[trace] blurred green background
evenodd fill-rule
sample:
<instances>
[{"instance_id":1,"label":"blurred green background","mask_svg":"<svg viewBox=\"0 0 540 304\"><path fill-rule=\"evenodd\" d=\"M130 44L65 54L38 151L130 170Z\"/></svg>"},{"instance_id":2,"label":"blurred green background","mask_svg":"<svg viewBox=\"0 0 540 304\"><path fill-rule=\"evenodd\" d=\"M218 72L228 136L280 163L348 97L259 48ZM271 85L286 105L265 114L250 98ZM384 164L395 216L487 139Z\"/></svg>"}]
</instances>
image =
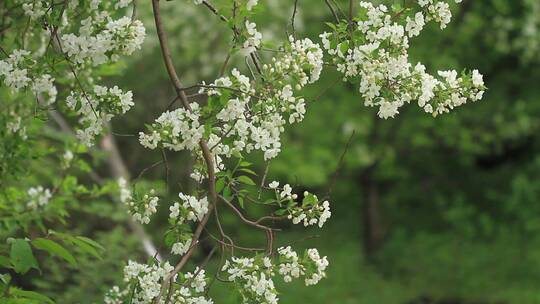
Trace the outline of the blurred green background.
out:
<instances>
[{"instance_id":1,"label":"blurred green background","mask_svg":"<svg viewBox=\"0 0 540 304\"><path fill-rule=\"evenodd\" d=\"M540 134L540 0L464 0L459 6L453 5L453 22L442 32L432 23L421 36L410 41L412 62L422 61L430 70L477 68L483 73L489 90L483 100L434 119L413 105L406 107L396 119L384 120L376 118L376 109L364 107L356 86L344 83L329 66L318 84L305 89L303 94L310 102L304 123L286 131L281 155L270 163L270 178L288 182L298 191L308 190L321 195L325 194L349 138L354 133L331 197L332 217L324 229L305 229L286 224L278 224L284 231L277 236L277 245L314 246L331 260L327 279L313 287L304 287L298 284L280 286L281 303L367 303L371 304L456 303L540 303ZM45 290L60 303L100 303L105 291L121 280L123 264L129 259L145 260L139 241L129 232L124 211L106 200L81 205L71 216L72 228L108 246L103 261L81 260L81 272L53 264L43 267L43 275L22 283ZM146 24L148 36L143 49L134 58L122 63L110 78L111 82L133 90L136 106L121 120L114 121L113 130L132 177L162 158L161 153L143 149L131 134L136 134L163 112L174 95L162 64L148 1L139 1L138 12ZM222 24L204 7L177 0L162 3L162 7L178 70L185 85L214 80L228 51L231 38ZM278 0L260 0L257 17L258 29L269 42L283 40L291 31L290 21L294 1ZM165 169L158 166L147 171L143 180L162 190L163 202L172 201L180 190L189 187L187 174L192 163L187 155L167 153L171 170L169 191L164 190ZM323 1L299 0L295 26L297 35L316 39L331 16ZM232 214L222 212L225 230L243 244L257 246L265 235L240 223ZM240 303L238 296L228 292L227 286L216 283L211 292L216 304ZM146 230L150 236L160 236L166 227L167 210L165 206ZM233 57L231 64L246 72L247 68L242 57ZM265 170L261 155L252 155L259 173ZM202 252L195 256L194 263L200 262L211 248L203 243ZM247 211L254 216L265 211L248 204ZM97 164L101 172L108 172L107 164ZM262 51L263 58L270 59L273 53ZM163 240L157 237L153 240L163 249Z\"/></svg>"}]
</instances>

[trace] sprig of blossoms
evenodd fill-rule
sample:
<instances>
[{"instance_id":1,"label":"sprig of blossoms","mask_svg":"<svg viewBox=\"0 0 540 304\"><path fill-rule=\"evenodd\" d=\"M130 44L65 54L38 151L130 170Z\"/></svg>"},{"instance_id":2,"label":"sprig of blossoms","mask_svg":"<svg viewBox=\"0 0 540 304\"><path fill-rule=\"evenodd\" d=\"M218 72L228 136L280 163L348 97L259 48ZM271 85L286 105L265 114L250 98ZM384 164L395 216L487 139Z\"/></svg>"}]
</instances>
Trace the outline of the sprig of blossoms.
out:
<instances>
[{"instance_id":1,"label":"sprig of blossoms","mask_svg":"<svg viewBox=\"0 0 540 304\"><path fill-rule=\"evenodd\" d=\"M42 187L43 186L38 186L36 187L32 187L28 189L27 193L29 197L29 201L28 199L27 205L30 209L37 210L38 208L42 208L48 205L50 199L52 198L52 194L50 190Z\"/></svg>"},{"instance_id":2,"label":"sprig of blossoms","mask_svg":"<svg viewBox=\"0 0 540 304\"><path fill-rule=\"evenodd\" d=\"M236 283L239 288L244 303L277 304L279 299L272 278L274 275L272 263L268 257L245 258L232 257L230 261L227 260L221 270L222 271L228 274L228 280Z\"/></svg>"},{"instance_id":3,"label":"sprig of blossoms","mask_svg":"<svg viewBox=\"0 0 540 304\"><path fill-rule=\"evenodd\" d=\"M127 285L122 289L115 285L107 294L105 298L105 303L110 304L126 303L127 302L137 304L149 304L154 303L161 290L161 285L164 280L174 268L167 262L160 264L147 265L129 261L127 266L124 269L124 281ZM197 267L194 272L180 273L175 278L172 287L170 301L164 298L160 298L159 304L171 303L190 304L213 304L212 300L206 298L204 293L207 285L207 279L204 270Z\"/></svg>"},{"instance_id":4,"label":"sprig of blossoms","mask_svg":"<svg viewBox=\"0 0 540 304\"><path fill-rule=\"evenodd\" d=\"M279 258L279 272L283 277L285 282L290 282L294 278L299 278L301 275L305 277L304 281L306 286L315 285L322 279L326 277L326 273L325 271L329 264L326 256L321 258L317 249L312 248L306 250L303 257L300 257L290 246L278 248Z\"/></svg>"},{"instance_id":5,"label":"sprig of blossoms","mask_svg":"<svg viewBox=\"0 0 540 304\"><path fill-rule=\"evenodd\" d=\"M187 222L200 222L209 211L208 206L209 206L207 197L199 199L194 196L179 193L180 202L175 202L174 205L170 206L169 222L172 227L166 236L166 241L171 247L171 253L178 255L184 255L190 248L192 244L192 234Z\"/></svg>"},{"instance_id":6,"label":"sprig of blossoms","mask_svg":"<svg viewBox=\"0 0 540 304\"><path fill-rule=\"evenodd\" d=\"M66 103L69 108L74 111L80 116L79 123L85 128L77 130L76 135L82 143L88 146L93 146L95 137L102 133L104 123L108 122L116 115L126 113L134 104L132 100L133 96L131 91L124 92L116 86L109 88L103 86L95 85L92 92L82 91L72 91L70 95L66 98Z\"/></svg>"},{"instance_id":7,"label":"sprig of blossoms","mask_svg":"<svg viewBox=\"0 0 540 304\"><path fill-rule=\"evenodd\" d=\"M245 22L245 26L247 34L247 37L243 45L243 52L247 54L249 54L257 50L261 43L262 38L262 34L256 30L256 24L247 20Z\"/></svg>"},{"instance_id":8,"label":"sprig of blossoms","mask_svg":"<svg viewBox=\"0 0 540 304\"><path fill-rule=\"evenodd\" d=\"M433 0L418 0L418 4L422 9L425 14L426 21L434 20L436 22L440 24L440 29L445 29L450 22L452 17L452 13L451 13L449 4L445 1ZM459 4L463 0L454 0L454 2Z\"/></svg>"},{"instance_id":9,"label":"sprig of blossoms","mask_svg":"<svg viewBox=\"0 0 540 304\"><path fill-rule=\"evenodd\" d=\"M26 127L22 122L22 117L17 115L15 112L11 112L10 115L8 122L6 124L6 129L10 131L13 135L14 134L18 135L21 139L26 140L27 138L27 132Z\"/></svg>"},{"instance_id":10,"label":"sprig of blossoms","mask_svg":"<svg viewBox=\"0 0 540 304\"><path fill-rule=\"evenodd\" d=\"M43 4L43 1L27 0L18 0L17 2L21 4L22 4L22 8L26 16L30 17L30 20L34 21L34 20L38 19L46 14L46 8Z\"/></svg>"},{"instance_id":11,"label":"sprig of blossoms","mask_svg":"<svg viewBox=\"0 0 540 304\"><path fill-rule=\"evenodd\" d=\"M293 278L298 278L304 276L306 286L317 284L322 278L326 277L325 271L328 266L328 262L326 257L321 257L316 249L308 249L302 257L301 257L289 247L278 247L278 257L277 264L274 264L268 256L256 256L252 258L242 257L233 257L229 260L227 260L221 270L227 274L227 279L235 283L238 287L244 303L277 304L279 300L277 291L274 285L273 279L278 272L286 283L291 282Z\"/></svg>"},{"instance_id":12,"label":"sprig of blossoms","mask_svg":"<svg viewBox=\"0 0 540 304\"><path fill-rule=\"evenodd\" d=\"M436 116L449 111L470 101L480 100L486 88L479 72L475 70L471 73L464 72L458 77L457 71L438 71L438 78L427 73L425 66L419 63L413 67L408 58L409 38L419 35L427 21L434 20L440 23L443 29L450 20L451 15L447 2L428 0L418 1L421 10L399 22L391 15L385 5L375 6L371 3L362 1L360 5L362 10L352 39L347 26L342 23L334 26L334 33L324 33L320 35L324 47L346 80L359 79L359 90L366 106L379 106L378 116L382 118L394 117L402 106L414 101L426 112Z\"/></svg>"},{"instance_id":13,"label":"sprig of blossoms","mask_svg":"<svg viewBox=\"0 0 540 304\"><path fill-rule=\"evenodd\" d=\"M298 40L291 37L288 42L270 64L263 65L262 72L265 82L257 86L247 77L234 68L229 76L218 78L210 85L202 84L199 93L207 94L209 98L208 104L201 108L195 103L190 104L191 110L181 109L163 113L148 129L146 133L141 132L139 139L142 145L151 149L161 147L176 151L185 150L196 151L198 162L193 177L200 182L206 174L201 153L198 149L199 140L203 139L207 141L215 160L215 171L223 170L222 158L258 150L263 151L265 160L275 158L281 150L280 136L287 121L291 124L300 122L304 118L305 110L305 99L293 95L305 85L318 81L323 65L323 53L321 47L308 39Z\"/></svg>"},{"instance_id":14,"label":"sprig of blossoms","mask_svg":"<svg viewBox=\"0 0 540 304\"><path fill-rule=\"evenodd\" d=\"M281 189L277 181L274 181L269 184L269 188L275 191L277 204L281 207L285 207L285 209L281 209L276 212L279 214L287 214L287 218L291 220L294 225L303 222L304 226L318 225L320 229L331 216L331 213L329 203L327 200L320 202L317 197L317 196L306 191L303 194L302 202L298 202L294 201L298 198L297 194L292 193L292 188L289 184L285 184Z\"/></svg>"},{"instance_id":15,"label":"sprig of blossoms","mask_svg":"<svg viewBox=\"0 0 540 304\"><path fill-rule=\"evenodd\" d=\"M127 208L133 219L143 224L148 224L150 221L150 216L157 212L158 203L159 199L155 194L155 190L151 189L148 194L144 194L141 198L133 197L132 191L128 188L127 181L123 178L118 178L118 184L120 191L120 201L125 204Z\"/></svg>"},{"instance_id":16,"label":"sprig of blossoms","mask_svg":"<svg viewBox=\"0 0 540 304\"><path fill-rule=\"evenodd\" d=\"M179 193L179 197L183 203L176 202L173 206L170 207L170 213L169 218L173 220L178 224L181 224L187 221L192 221L194 222L201 221L208 211L208 200L206 197L199 199L193 196Z\"/></svg>"},{"instance_id":17,"label":"sprig of blossoms","mask_svg":"<svg viewBox=\"0 0 540 304\"><path fill-rule=\"evenodd\" d=\"M22 89L29 87L31 91L38 100L43 102L45 105L49 105L55 102L57 94L57 90L54 84L54 79L51 75L44 73L37 73L37 61L31 57L31 52L26 50L16 49L5 59L0 61L0 80L3 80L4 84L11 89L16 92Z\"/></svg>"},{"instance_id":18,"label":"sprig of blossoms","mask_svg":"<svg viewBox=\"0 0 540 304\"><path fill-rule=\"evenodd\" d=\"M96 8L92 15L82 21L79 34L69 33L61 35L62 49L75 64L89 64L95 66L108 62L114 62L118 60L121 55L131 55L135 50L140 49L145 37L145 29L141 21L137 20L133 20L129 17L125 16L115 20L110 17L107 11L99 10Z\"/></svg>"},{"instance_id":19,"label":"sprig of blossoms","mask_svg":"<svg viewBox=\"0 0 540 304\"><path fill-rule=\"evenodd\" d=\"M189 150L195 150L203 136L204 130L204 126L199 122L200 116L199 105L196 103L191 103L191 112L182 108L172 111L163 113L150 127L150 134L146 134L142 132L139 133L139 140L142 145L150 149L154 149L160 147L170 149L174 151Z\"/></svg>"}]
</instances>

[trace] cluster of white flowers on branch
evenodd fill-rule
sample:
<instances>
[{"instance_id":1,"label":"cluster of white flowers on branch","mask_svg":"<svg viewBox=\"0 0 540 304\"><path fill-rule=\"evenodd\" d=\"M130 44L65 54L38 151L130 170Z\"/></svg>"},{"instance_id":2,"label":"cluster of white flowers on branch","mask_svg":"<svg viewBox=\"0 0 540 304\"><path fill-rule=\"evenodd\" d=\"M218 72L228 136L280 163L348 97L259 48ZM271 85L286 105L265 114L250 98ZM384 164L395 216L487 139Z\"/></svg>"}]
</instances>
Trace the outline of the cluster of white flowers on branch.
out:
<instances>
[{"instance_id":1,"label":"cluster of white flowers on branch","mask_svg":"<svg viewBox=\"0 0 540 304\"><path fill-rule=\"evenodd\" d=\"M156 303L163 304L168 303L191 304L211 304L214 302L204 297L204 292L207 284L207 280L204 269L196 268L193 273L189 272L178 275L175 279L175 285L180 286L171 292L169 299L162 299L158 302L153 302L160 293L161 283L168 278L168 274L174 269L169 263L147 265L129 261L128 265L124 268L124 281L127 285L122 289L116 285L105 295L105 304L121 304L126 303L143 304Z\"/></svg>"},{"instance_id":2,"label":"cluster of white flowers on branch","mask_svg":"<svg viewBox=\"0 0 540 304\"><path fill-rule=\"evenodd\" d=\"M159 199L155 194L155 190L151 189L148 194L145 194L141 197L134 196L125 178L122 177L118 179L118 184L120 192L120 200L126 207L133 218L135 220L143 224L148 224L150 221L150 216L157 212L158 203Z\"/></svg>"},{"instance_id":3,"label":"cluster of white flowers on branch","mask_svg":"<svg viewBox=\"0 0 540 304\"><path fill-rule=\"evenodd\" d=\"M145 29L141 21L137 20L133 20L129 17L125 16L118 19L113 19L106 10L99 8L98 2L92 2L91 7L90 16L82 20L78 35L71 33L67 33L60 36L63 51L68 55L72 62L79 64L89 64L95 66L112 61L117 61L121 55L129 56L136 50L140 48L145 36ZM125 6L123 2L121 6Z\"/></svg>"},{"instance_id":4,"label":"cluster of white flowers on branch","mask_svg":"<svg viewBox=\"0 0 540 304\"><path fill-rule=\"evenodd\" d=\"M290 246L277 248L278 258L275 265L272 259L266 256L256 256L252 258L242 257L244 258L234 257L226 261L221 270L227 273L227 279L235 283L240 290L244 303L277 304L279 299L277 290L274 285L273 277L278 273L283 277L284 282L291 282L293 278L305 277L305 282L306 286L317 284L320 280L326 276L325 271L328 265L327 257L321 257L316 249L308 249L301 258Z\"/></svg>"},{"instance_id":5,"label":"cluster of white flowers on branch","mask_svg":"<svg viewBox=\"0 0 540 304\"><path fill-rule=\"evenodd\" d=\"M0 80L3 80L4 84L16 92L22 89L29 87L34 96L45 105L50 105L55 102L57 95L57 90L54 84L54 78L49 74L44 73L40 74L36 72L37 61L31 57L31 53L26 50L17 49L12 52L9 57L3 60L0 60Z\"/></svg>"},{"instance_id":6,"label":"cluster of white flowers on branch","mask_svg":"<svg viewBox=\"0 0 540 304\"><path fill-rule=\"evenodd\" d=\"M149 127L151 133L147 134L139 132L140 143L145 147L152 149L161 147L175 151L187 150L192 151L197 149L199 142L203 136L204 128L199 121L200 117L199 105L196 103L191 103L191 111L182 108L172 111L168 111L164 113Z\"/></svg>"},{"instance_id":7,"label":"cluster of white flowers on branch","mask_svg":"<svg viewBox=\"0 0 540 304\"><path fill-rule=\"evenodd\" d=\"M38 187L32 187L28 189L27 193L29 197L29 201L27 203L28 208L35 210L39 209L37 208L42 208L48 205L49 201L52 197L52 192L48 189L46 189L41 186L36 186Z\"/></svg>"},{"instance_id":8,"label":"cluster of white flowers on branch","mask_svg":"<svg viewBox=\"0 0 540 304\"><path fill-rule=\"evenodd\" d=\"M178 255L184 255L190 248L192 244L192 232L187 222L200 222L209 211L208 207L209 205L207 197L199 199L194 196L179 193L180 202L176 202L170 207L169 222L171 227L166 236L166 243L171 246L171 253Z\"/></svg>"},{"instance_id":9,"label":"cluster of white flowers on branch","mask_svg":"<svg viewBox=\"0 0 540 304\"><path fill-rule=\"evenodd\" d=\"M66 105L79 116L79 124L85 128L77 130L77 136L82 143L88 146L92 146L96 136L102 133L104 124L110 121L115 115L126 113L134 104L132 100L133 95L131 91L124 92L116 86L111 88L95 85L92 92L86 91L72 91L66 100Z\"/></svg>"},{"instance_id":10,"label":"cluster of white flowers on branch","mask_svg":"<svg viewBox=\"0 0 540 304\"><path fill-rule=\"evenodd\" d=\"M415 13L413 9L405 8L393 15L385 5L375 6L371 3L362 1L360 5L362 10L354 26L344 22L333 26L333 32L320 34L324 47L331 56L333 61L346 80L360 79L360 90L366 106L379 106L378 115L382 118L394 117L402 106L414 101L426 112L435 116L449 111L470 101L476 101L481 99L485 89L482 77L476 70L471 73L463 72L459 78L457 71L438 71L439 79L427 73L425 66L419 63L414 66L409 62L409 38L419 35L426 22L433 20L440 23L442 29L450 20L451 15L448 3L441 1L423 0L417 2L421 10Z\"/></svg>"},{"instance_id":11,"label":"cluster of white flowers on branch","mask_svg":"<svg viewBox=\"0 0 540 304\"><path fill-rule=\"evenodd\" d=\"M61 3L50 3L43 1L17 0L20 5L13 8L19 9L35 23L40 24L40 41L35 50L25 49L15 49L9 54L2 48L5 58L0 60L0 80L14 92L28 88L36 98L38 105L51 106L56 100L58 94L54 79L74 81L75 85L68 87L71 91L66 101L68 109L81 116L79 122L84 127L77 131L78 138L88 146L93 145L94 138L103 131L103 124L111 120L114 115L123 114L133 106L131 91L124 92L115 86L109 89L95 84L93 69L99 65L116 61L123 55L130 55L140 47L145 37L145 29L142 22L127 16L122 16L122 9L131 3L131 0L108 1L104 2L95 0L86 2L68 1ZM21 45L25 45L25 35L23 35ZM61 109L62 103L56 106ZM63 68L57 68L60 63ZM72 18L73 22L67 22Z\"/></svg>"},{"instance_id":12,"label":"cluster of white flowers on branch","mask_svg":"<svg viewBox=\"0 0 540 304\"><path fill-rule=\"evenodd\" d=\"M297 224L303 222L304 226L309 226L317 224L321 229L324 224L331 216L330 206L328 201L320 202L316 195L312 194L304 190L302 202L295 201L298 197L298 195L292 193L292 188L289 184L285 184L283 188L279 188L279 182L274 181L269 184L269 188L275 190L276 200L276 204L283 209L276 210L276 215L283 215L287 214L288 219L292 220L293 224Z\"/></svg>"},{"instance_id":13,"label":"cluster of white flowers on branch","mask_svg":"<svg viewBox=\"0 0 540 304\"><path fill-rule=\"evenodd\" d=\"M305 102L303 98L294 96L294 91L318 80L323 65L322 52L319 46L308 39L295 40L291 37L289 42L270 64L264 64L261 76L267 81L255 86L249 78L233 68L231 76L221 77L209 85L204 84L193 86L201 88L199 92L207 94L209 99L207 105L201 108L195 103L190 104L191 110L181 109L163 113L149 129L149 133L140 133L140 141L143 146L153 149L160 147L176 151L197 149L199 141L204 138L209 144L215 157L216 169L220 169L221 158L255 150L262 150L266 160L276 157L281 149L280 136L287 121L292 124L303 120L305 112ZM200 177L205 173L200 171L196 176Z\"/></svg>"}]
</instances>

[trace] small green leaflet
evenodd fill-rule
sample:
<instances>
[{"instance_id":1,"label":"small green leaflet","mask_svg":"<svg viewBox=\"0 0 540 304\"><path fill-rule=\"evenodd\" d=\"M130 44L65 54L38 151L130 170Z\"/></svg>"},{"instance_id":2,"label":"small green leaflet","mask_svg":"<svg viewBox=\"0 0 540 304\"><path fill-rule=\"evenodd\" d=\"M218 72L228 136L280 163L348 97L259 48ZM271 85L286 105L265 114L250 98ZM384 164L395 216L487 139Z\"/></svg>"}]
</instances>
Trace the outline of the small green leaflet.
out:
<instances>
[{"instance_id":1,"label":"small green leaflet","mask_svg":"<svg viewBox=\"0 0 540 304\"><path fill-rule=\"evenodd\" d=\"M32 240L32 245L37 249L41 250L46 251L51 255L60 257L68 262L72 266L77 266L77 262L72 254L66 249L62 246L55 242L51 240L42 238L39 238Z\"/></svg>"},{"instance_id":2,"label":"small green leaflet","mask_svg":"<svg viewBox=\"0 0 540 304\"><path fill-rule=\"evenodd\" d=\"M254 186L255 184L253 180L247 176L240 176L236 179L238 179L238 181L245 184Z\"/></svg>"},{"instance_id":3,"label":"small green leaflet","mask_svg":"<svg viewBox=\"0 0 540 304\"><path fill-rule=\"evenodd\" d=\"M23 239L14 239L11 245L10 258L16 272L22 274L26 273L32 268L40 270L37 261L34 256L31 248L27 241Z\"/></svg>"},{"instance_id":4,"label":"small green leaflet","mask_svg":"<svg viewBox=\"0 0 540 304\"><path fill-rule=\"evenodd\" d=\"M22 298L33 300L35 300L29 303L49 303L53 304L55 303L53 300L46 296L42 294L36 292L23 290L16 288L10 288L9 292L10 292L11 295ZM29 302L24 302L27 303Z\"/></svg>"}]
</instances>

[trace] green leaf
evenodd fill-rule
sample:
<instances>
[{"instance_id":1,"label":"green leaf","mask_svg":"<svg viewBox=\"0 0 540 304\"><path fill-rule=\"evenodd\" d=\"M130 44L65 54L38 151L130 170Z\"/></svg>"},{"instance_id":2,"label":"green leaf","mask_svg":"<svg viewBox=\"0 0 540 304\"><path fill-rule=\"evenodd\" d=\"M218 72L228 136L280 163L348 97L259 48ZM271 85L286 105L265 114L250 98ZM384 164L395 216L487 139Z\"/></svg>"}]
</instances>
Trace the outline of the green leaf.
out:
<instances>
[{"instance_id":1,"label":"green leaf","mask_svg":"<svg viewBox=\"0 0 540 304\"><path fill-rule=\"evenodd\" d=\"M77 266L77 262L72 254L66 249L62 246L55 242L51 240L42 238L38 238L32 241L32 245L36 248L41 250L46 251L51 255L60 257L68 262L72 266Z\"/></svg>"},{"instance_id":2,"label":"green leaf","mask_svg":"<svg viewBox=\"0 0 540 304\"><path fill-rule=\"evenodd\" d=\"M240 196L239 198L238 196L238 201L241 208L244 209L244 198Z\"/></svg>"},{"instance_id":3,"label":"green leaf","mask_svg":"<svg viewBox=\"0 0 540 304\"><path fill-rule=\"evenodd\" d=\"M9 258L5 256L0 256L0 267L6 268L10 268L11 266L11 262Z\"/></svg>"},{"instance_id":4,"label":"green leaf","mask_svg":"<svg viewBox=\"0 0 540 304\"><path fill-rule=\"evenodd\" d=\"M53 300L46 296L42 294L33 291L29 291L23 290L16 288L11 288L10 290L10 294L15 296L33 300L37 301L40 303L49 303L53 304L55 303Z\"/></svg>"},{"instance_id":5,"label":"green leaf","mask_svg":"<svg viewBox=\"0 0 540 304\"><path fill-rule=\"evenodd\" d=\"M14 239L11 245L10 258L16 272L22 274L28 272L32 268L40 270L37 261L34 256L31 248L27 241L23 239Z\"/></svg>"},{"instance_id":6,"label":"green leaf","mask_svg":"<svg viewBox=\"0 0 540 304\"><path fill-rule=\"evenodd\" d=\"M280 216L284 215L288 212L287 211L286 209L278 209L280 210L276 210L274 213L275 215Z\"/></svg>"},{"instance_id":7,"label":"green leaf","mask_svg":"<svg viewBox=\"0 0 540 304\"><path fill-rule=\"evenodd\" d=\"M237 176L237 180L242 183L249 185L253 185L254 187L255 183L254 182L250 177L246 176L239 176L238 178Z\"/></svg>"},{"instance_id":8,"label":"green leaf","mask_svg":"<svg viewBox=\"0 0 540 304\"><path fill-rule=\"evenodd\" d=\"M215 185L216 191L216 193L219 193L224 189L225 185L225 180L223 178L216 180L216 187Z\"/></svg>"},{"instance_id":9,"label":"green leaf","mask_svg":"<svg viewBox=\"0 0 540 304\"><path fill-rule=\"evenodd\" d=\"M83 252L87 254L89 254L101 260L102 258L101 256L95 248L89 244L81 240L74 238L72 238L71 241Z\"/></svg>"},{"instance_id":10,"label":"green leaf","mask_svg":"<svg viewBox=\"0 0 540 304\"><path fill-rule=\"evenodd\" d=\"M239 165L241 167L248 167L252 165L250 162L245 161L241 161Z\"/></svg>"},{"instance_id":11,"label":"green leaf","mask_svg":"<svg viewBox=\"0 0 540 304\"><path fill-rule=\"evenodd\" d=\"M242 168L238 170L244 172L257 176L256 172L253 171L253 170L246 168Z\"/></svg>"},{"instance_id":12,"label":"green leaf","mask_svg":"<svg viewBox=\"0 0 540 304\"><path fill-rule=\"evenodd\" d=\"M81 236L77 236L76 238L87 243L95 248L97 248L104 251L106 250L102 245L95 241L87 237Z\"/></svg>"},{"instance_id":13,"label":"green leaf","mask_svg":"<svg viewBox=\"0 0 540 304\"><path fill-rule=\"evenodd\" d=\"M230 201L232 197L231 189L227 187L227 188L224 189L223 196L226 200Z\"/></svg>"}]
</instances>

